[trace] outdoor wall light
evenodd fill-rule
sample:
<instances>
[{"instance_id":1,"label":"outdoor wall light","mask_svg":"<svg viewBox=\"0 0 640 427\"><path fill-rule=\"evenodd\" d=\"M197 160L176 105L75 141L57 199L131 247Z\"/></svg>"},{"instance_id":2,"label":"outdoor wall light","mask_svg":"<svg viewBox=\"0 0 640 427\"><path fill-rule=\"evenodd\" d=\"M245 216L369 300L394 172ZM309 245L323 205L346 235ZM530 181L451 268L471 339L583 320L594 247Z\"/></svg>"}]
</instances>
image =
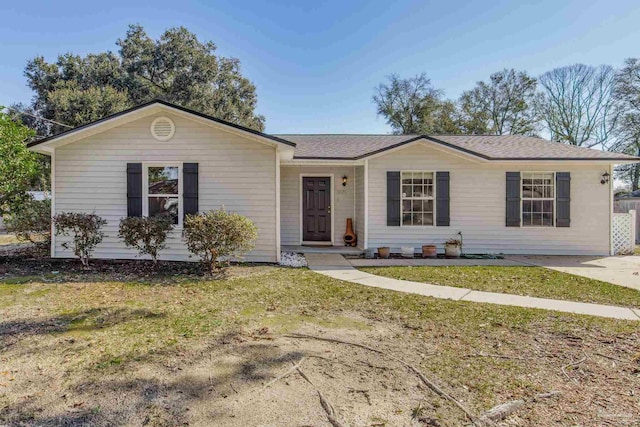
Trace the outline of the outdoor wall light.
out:
<instances>
[{"instance_id":1,"label":"outdoor wall light","mask_svg":"<svg viewBox=\"0 0 640 427\"><path fill-rule=\"evenodd\" d=\"M604 185L608 183L609 183L610 179L610 175L608 172L604 172L606 173L602 174L602 178L600 181L601 184Z\"/></svg>"},{"instance_id":2,"label":"outdoor wall light","mask_svg":"<svg viewBox=\"0 0 640 427\"><path fill-rule=\"evenodd\" d=\"M346 186L347 184L348 179L346 175L345 174L342 178L342 186Z\"/></svg>"}]
</instances>

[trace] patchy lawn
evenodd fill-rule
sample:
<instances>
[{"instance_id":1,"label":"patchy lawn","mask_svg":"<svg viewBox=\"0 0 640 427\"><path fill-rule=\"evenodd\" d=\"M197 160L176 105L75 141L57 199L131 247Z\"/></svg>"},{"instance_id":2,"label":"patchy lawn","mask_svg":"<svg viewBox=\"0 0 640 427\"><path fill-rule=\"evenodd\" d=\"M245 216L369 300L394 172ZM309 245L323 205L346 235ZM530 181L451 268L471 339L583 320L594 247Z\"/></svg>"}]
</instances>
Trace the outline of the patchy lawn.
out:
<instances>
[{"instance_id":1,"label":"patchy lawn","mask_svg":"<svg viewBox=\"0 0 640 427\"><path fill-rule=\"evenodd\" d=\"M0 234L0 246L3 245L17 244L20 243L20 242L15 235L11 234Z\"/></svg>"},{"instance_id":2,"label":"patchy lawn","mask_svg":"<svg viewBox=\"0 0 640 427\"><path fill-rule=\"evenodd\" d=\"M368 267L360 269L369 273L393 278L447 286L466 288L477 290L556 299L634 307L640 307L640 291L592 279L551 270L539 267L503 267L483 266L477 267L465 266L421 267Z\"/></svg>"},{"instance_id":3,"label":"patchy lawn","mask_svg":"<svg viewBox=\"0 0 640 427\"><path fill-rule=\"evenodd\" d=\"M586 425L632 425L640 419L639 323L569 315L544 311L440 300L376 289L330 279L305 269L290 269L267 266L231 266L218 281L195 274L150 273L142 263L138 277L100 268L98 272L51 272L48 265L28 276L5 265L0 284L0 425L138 425L157 426L196 425L252 426L329 425L315 388L320 390L344 426L456 426L468 424L462 411L424 386L416 375L393 358L399 358L414 366L477 415L498 404L523 397L527 402L506 421L512 426ZM364 344L388 353L382 354L349 345L291 337L291 333L303 333ZM560 395L535 400L535 394L558 390ZM291 368L297 363L313 385Z\"/></svg>"}]
</instances>

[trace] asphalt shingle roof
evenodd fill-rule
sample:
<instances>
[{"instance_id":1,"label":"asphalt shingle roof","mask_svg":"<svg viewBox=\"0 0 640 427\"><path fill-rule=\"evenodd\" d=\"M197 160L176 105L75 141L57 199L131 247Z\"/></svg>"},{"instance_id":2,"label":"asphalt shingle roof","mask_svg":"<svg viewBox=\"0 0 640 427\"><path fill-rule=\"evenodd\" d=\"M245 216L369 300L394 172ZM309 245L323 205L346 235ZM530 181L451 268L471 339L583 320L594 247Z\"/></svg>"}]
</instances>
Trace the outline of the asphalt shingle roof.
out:
<instances>
[{"instance_id":1,"label":"asphalt shingle roof","mask_svg":"<svg viewBox=\"0 0 640 427\"><path fill-rule=\"evenodd\" d=\"M460 150L490 160L639 160L635 157L623 154L579 147L548 141L540 138L516 135L376 135L322 134L283 134L274 136L296 143L295 158L322 159L358 159L424 138L432 142Z\"/></svg>"}]
</instances>

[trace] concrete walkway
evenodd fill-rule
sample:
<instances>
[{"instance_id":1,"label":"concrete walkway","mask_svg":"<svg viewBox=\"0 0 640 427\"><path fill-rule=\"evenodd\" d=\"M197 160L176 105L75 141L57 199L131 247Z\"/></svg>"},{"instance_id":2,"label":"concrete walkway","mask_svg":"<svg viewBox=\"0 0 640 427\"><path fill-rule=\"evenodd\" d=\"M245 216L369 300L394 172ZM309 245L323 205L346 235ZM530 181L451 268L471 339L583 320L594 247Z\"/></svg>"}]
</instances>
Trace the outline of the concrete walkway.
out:
<instances>
[{"instance_id":1,"label":"concrete walkway","mask_svg":"<svg viewBox=\"0 0 640 427\"><path fill-rule=\"evenodd\" d=\"M614 306L530 297L508 294L479 291L469 289L435 285L383 277L357 270L343 256L334 254L305 254L310 270L329 277L362 285L427 296L435 298L462 301L466 301L551 310L570 313L590 315L618 319L640 321L640 310Z\"/></svg>"},{"instance_id":2,"label":"concrete walkway","mask_svg":"<svg viewBox=\"0 0 640 427\"><path fill-rule=\"evenodd\" d=\"M505 258L514 262L542 267L562 272L581 276L635 289L640 291L640 256L608 256L604 257L584 256L547 256L525 255L518 256L510 255Z\"/></svg>"}]
</instances>

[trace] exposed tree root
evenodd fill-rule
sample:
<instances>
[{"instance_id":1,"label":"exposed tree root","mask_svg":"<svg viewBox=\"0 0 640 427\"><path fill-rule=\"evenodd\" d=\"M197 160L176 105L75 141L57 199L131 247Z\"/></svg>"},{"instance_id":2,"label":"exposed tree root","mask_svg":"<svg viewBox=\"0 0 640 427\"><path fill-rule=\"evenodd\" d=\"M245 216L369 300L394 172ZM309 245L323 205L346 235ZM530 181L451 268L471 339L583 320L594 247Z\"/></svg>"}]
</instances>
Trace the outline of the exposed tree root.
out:
<instances>
[{"instance_id":1,"label":"exposed tree root","mask_svg":"<svg viewBox=\"0 0 640 427\"><path fill-rule=\"evenodd\" d=\"M573 383L579 384L579 382L575 379L570 377L567 372L566 369L567 368L579 365L586 361L589 357L583 351L584 357L579 360L575 362L573 362L563 366L562 367L561 369L563 373L569 380L575 382Z\"/></svg>"},{"instance_id":2,"label":"exposed tree root","mask_svg":"<svg viewBox=\"0 0 640 427\"><path fill-rule=\"evenodd\" d=\"M423 374L422 372L412 365L397 357L391 354L375 348L362 344L331 338L326 338L303 334L287 334L286 337L298 339L309 339L342 344L362 348L385 356L403 365L416 374L421 381L432 391L444 399L449 401L459 408L471 420L474 425L481 426L486 424L486 422L481 421L470 412L463 404L440 388Z\"/></svg>"},{"instance_id":3,"label":"exposed tree root","mask_svg":"<svg viewBox=\"0 0 640 427\"><path fill-rule=\"evenodd\" d=\"M302 363L305 359L305 357L302 357L299 361L286 371L263 386L263 390L269 387L280 380L287 376L293 372L294 372L300 367Z\"/></svg>"},{"instance_id":4,"label":"exposed tree root","mask_svg":"<svg viewBox=\"0 0 640 427\"><path fill-rule=\"evenodd\" d=\"M517 399L497 405L485 412L480 418L483 422L495 422L503 420L512 414L526 404L528 400L522 399ZM529 401L536 401L540 399L550 398L562 394L558 391L550 391L552 392L538 394Z\"/></svg>"},{"instance_id":5,"label":"exposed tree root","mask_svg":"<svg viewBox=\"0 0 640 427\"><path fill-rule=\"evenodd\" d=\"M294 366L299 374L315 389L318 394L320 401L322 407L327 415L328 420L333 427L345 427L338 419L335 411L333 407L330 403L324 396L317 386L313 383L301 369L298 364L298 366Z\"/></svg>"}]
</instances>

